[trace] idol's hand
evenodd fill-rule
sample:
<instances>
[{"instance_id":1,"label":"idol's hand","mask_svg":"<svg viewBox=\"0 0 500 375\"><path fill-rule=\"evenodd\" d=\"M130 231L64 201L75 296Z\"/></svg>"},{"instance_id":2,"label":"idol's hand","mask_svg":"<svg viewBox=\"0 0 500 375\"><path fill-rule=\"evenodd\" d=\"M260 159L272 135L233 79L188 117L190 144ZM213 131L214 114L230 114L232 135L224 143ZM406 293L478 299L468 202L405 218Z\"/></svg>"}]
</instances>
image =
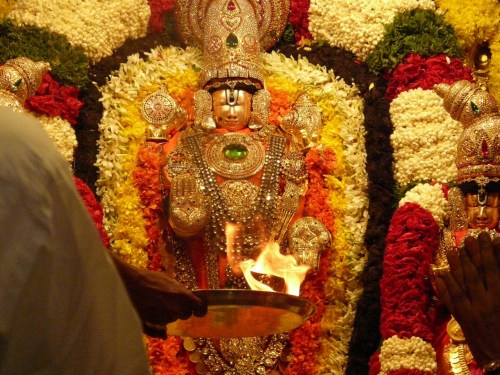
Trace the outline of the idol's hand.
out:
<instances>
[{"instance_id":1,"label":"idol's hand","mask_svg":"<svg viewBox=\"0 0 500 375\"><path fill-rule=\"evenodd\" d=\"M208 221L209 217L209 205L205 196L201 194L198 188L195 177L186 173L173 178L169 198L169 222L173 229L179 236L188 237L198 233L204 228Z\"/></svg>"},{"instance_id":2,"label":"idol's hand","mask_svg":"<svg viewBox=\"0 0 500 375\"><path fill-rule=\"evenodd\" d=\"M207 304L173 279L162 272L156 272L137 269L126 263L118 257L113 256L114 262L118 270L126 288L130 298L142 322L145 333L155 337L164 337L166 333L166 324L174 321L178 319L188 319L193 313L196 317L205 315L207 311Z\"/></svg>"},{"instance_id":3,"label":"idol's hand","mask_svg":"<svg viewBox=\"0 0 500 375\"><path fill-rule=\"evenodd\" d=\"M480 365L484 366L494 360L500 359L500 238L496 238L492 241L487 233L481 233L477 239L471 237L465 238L465 247L457 251L450 251L447 256L450 267L449 271L440 272L435 275L435 284L439 297L446 305L451 313L460 325L473 355Z\"/></svg>"}]
</instances>

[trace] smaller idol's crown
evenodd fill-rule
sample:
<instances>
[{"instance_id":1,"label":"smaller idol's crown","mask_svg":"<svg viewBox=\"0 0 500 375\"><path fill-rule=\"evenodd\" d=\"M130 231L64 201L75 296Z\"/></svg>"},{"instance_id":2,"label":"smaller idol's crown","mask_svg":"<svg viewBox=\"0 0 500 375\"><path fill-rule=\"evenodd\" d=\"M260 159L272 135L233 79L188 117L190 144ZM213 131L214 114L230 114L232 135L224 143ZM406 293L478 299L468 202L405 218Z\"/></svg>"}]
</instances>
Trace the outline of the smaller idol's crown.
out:
<instances>
[{"instance_id":1,"label":"smaller idol's crown","mask_svg":"<svg viewBox=\"0 0 500 375\"><path fill-rule=\"evenodd\" d=\"M166 134L185 123L187 119L187 113L185 109L179 106L171 96L165 86L162 87L146 97L142 103L141 108L141 112L143 116L149 124L149 132L148 141L166 141Z\"/></svg>"},{"instance_id":2,"label":"smaller idol's crown","mask_svg":"<svg viewBox=\"0 0 500 375\"><path fill-rule=\"evenodd\" d=\"M25 57L19 57L7 61L0 69L0 90L3 90L12 94L22 103L28 98L35 94L42 81L43 75L50 70L50 65L45 62L35 62Z\"/></svg>"},{"instance_id":3,"label":"smaller idol's crown","mask_svg":"<svg viewBox=\"0 0 500 375\"><path fill-rule=\"evenodd\" d=\"M464 128L457 143L456 164L458 170L457 181L459 183L473 180L496 179L500 178L500 116L495 98L477 84L466 81L457 81L453 85L439 84L434 87L435 92L444 99L444 107L450 114L452 118L460 122Z\"/></svg>"}]
</instances>

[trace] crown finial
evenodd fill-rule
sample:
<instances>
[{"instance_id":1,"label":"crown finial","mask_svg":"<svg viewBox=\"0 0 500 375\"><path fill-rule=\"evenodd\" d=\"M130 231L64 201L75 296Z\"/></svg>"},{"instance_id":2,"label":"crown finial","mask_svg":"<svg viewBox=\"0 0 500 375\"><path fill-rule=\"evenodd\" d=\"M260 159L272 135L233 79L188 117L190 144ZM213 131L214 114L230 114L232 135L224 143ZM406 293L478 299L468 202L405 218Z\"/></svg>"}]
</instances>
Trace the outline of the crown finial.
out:
<instances>
[{"instance_id":1,"label":"crown finial","mask_svg":"<svg viewBox=\"0 0 500 375\"><path fill-rule=\"evenodd\" d=\"M482 182L492 180L500 180L500 117L496 100L478 84L467 81L457 81L451 85L439 84L434 87L434 91L443 98L443 106L450 114L452 118L460 122L464 128L457 143L456 164L458 170L457 183L471 181Z\"/></svg>"},{"instance_id":2,"label":"crown finial","mask_svg":"<svg viewBox=\"0 0 500 375\"><path fill-rule=\"evenodd\" d=\"M37 62L25 57L19 57L7 61L0 69L0 90L2 93L0 96L0 105L7 106L19 111L23 109L23 105L27 98L33 96L40 85L44 74L50 70L50 65L42 61Z\"/></svg>"}]
</instances>

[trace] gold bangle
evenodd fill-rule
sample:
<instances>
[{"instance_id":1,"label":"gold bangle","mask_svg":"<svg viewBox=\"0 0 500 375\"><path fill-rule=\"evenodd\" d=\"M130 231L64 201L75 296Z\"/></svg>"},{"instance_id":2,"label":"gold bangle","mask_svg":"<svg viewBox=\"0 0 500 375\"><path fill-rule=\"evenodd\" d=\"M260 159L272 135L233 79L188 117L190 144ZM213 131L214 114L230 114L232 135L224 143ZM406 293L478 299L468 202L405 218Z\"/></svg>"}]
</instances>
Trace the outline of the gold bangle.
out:
<instances>
[{"instance_id":1,"label":"gold bangle","mask_svg":"<svg viewBox=\"0 0 500 375\"><path fill-rule=\"evenodd\" d=\"M500 369L500 358L493 360L486 364L483 368L483 374L487 374L490 372Z\"/></svg>"}]
</instances>

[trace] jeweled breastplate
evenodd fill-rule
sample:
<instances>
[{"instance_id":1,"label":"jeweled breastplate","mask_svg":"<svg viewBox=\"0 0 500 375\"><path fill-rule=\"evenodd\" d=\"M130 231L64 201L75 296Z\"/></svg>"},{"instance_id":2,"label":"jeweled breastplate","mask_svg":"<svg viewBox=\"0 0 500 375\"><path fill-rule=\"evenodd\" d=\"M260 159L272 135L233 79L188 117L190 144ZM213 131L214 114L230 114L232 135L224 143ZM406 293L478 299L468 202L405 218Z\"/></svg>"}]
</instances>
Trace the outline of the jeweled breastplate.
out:
<instances>
[{"instance_id":1,"label":"jeweled breastplate","mask_svg":"<svg viewBox=\"0 0 500 375\"><path fill-rule=\"evenodd\" d=\"M228 245L233 249L233 255L241 261L258 256L267 242L282 232L297 209L302 190L298 187L305 183L305 171L302 156L293 155L286 157L287 138L276 135L261 136L228 133L224 135L211 135L197 134L184 138L179 151L189 156L189 167L184 161L172 163L170 168L174 174L190 172L196 175L200 189L210 202L210 219L205 230L205 240L208 252L205 262L208 272L209 288L220 288L218 260L219 255L226 253ZM278 361L282 360L287 340L287 333L265 337L215 340L186 338L184 348L190 352L189 357L196 365L197 373L226 374L265 374L277 366ZM192 283L193 277L181 277L188 272L194 275L191 260L178 246L174 254L177 259L176 272L180 281L187 280ZM249 288L243 277L235 277L228 266L226 270L227 282L225 288ZM231 239L227 240L226 223L238 226L238 234ZM262 172L259 186L253 183L250 178ZM280 195L280 177L287 183Z\"/></svg>"}]
</instances>

